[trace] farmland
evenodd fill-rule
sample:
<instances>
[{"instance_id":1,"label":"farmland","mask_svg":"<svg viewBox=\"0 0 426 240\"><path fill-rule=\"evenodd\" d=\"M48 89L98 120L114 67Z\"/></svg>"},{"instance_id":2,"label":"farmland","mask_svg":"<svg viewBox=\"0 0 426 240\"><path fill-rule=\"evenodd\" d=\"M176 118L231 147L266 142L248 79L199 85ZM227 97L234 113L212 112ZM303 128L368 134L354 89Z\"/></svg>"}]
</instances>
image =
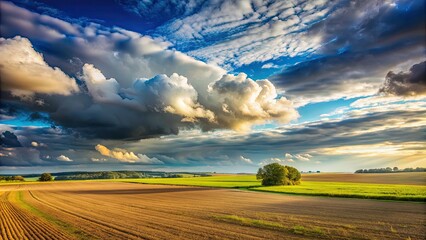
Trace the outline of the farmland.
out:
<instances>
[{"instance_id":1,"label":"farmland","mask_svg":"<svg viewBox=\"0 0 426 240\"><path fill-rule=\"evenodd\" d=\"M160 178L142 179L124 180L122 181L137 183L157 184L210 187L233 188L280 193L305 195L356 198L367 198L389 200L426 201L426 186L424 186L424 181L426 173L403 173L399 174L393 174L393 176L377 174L372 175L364 174L359 179L358 174L318 174L306 175L307 181L305 181L305 174L301 185L295 186L261 187L260 181L256 180L255 175L221 175L210 177L186 178ZM352 181L360 181L364 175L372 182L381 182L379 183L354 182ZM402 184L383 184L387 181L398 181Z\"/></svg>"},{"instance_id":2,"label":"farmland","mask_svg":"<svg viewBox=\"0 0 426 240\"><path fill-rule=\"evenodd\" d=\"M61 182L17 185L19 184L1 185L2 239L13 239L21 235L25 239L35 239L45 237L49 239L170 239L281 239L286 237L292 239L320 238L325 239L424 239L426 231L424 213L426 209L423 203L400 202L336 198L329 198L274 194L233 189L160 185L137 184L118 182L94 181L84 182Z\"/></svg>"}]
</instances>

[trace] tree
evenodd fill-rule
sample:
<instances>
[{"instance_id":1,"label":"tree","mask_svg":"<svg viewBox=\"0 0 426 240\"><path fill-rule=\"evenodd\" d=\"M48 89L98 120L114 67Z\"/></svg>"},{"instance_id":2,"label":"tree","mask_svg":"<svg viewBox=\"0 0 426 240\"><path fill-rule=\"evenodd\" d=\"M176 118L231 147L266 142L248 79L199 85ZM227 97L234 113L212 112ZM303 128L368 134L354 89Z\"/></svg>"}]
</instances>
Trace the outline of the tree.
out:
<instances>
[{"instance_id":1,"label":"tree","mask_svg":"<svg viewBox=\"0 0 426 240\"><path fill-rule=\"evenodd\" d=\"M288 166L283 166L277 163L273 163L266 165L262 168L259 168L258 172L256 176L257 179L262 180L262 185L266 186L283 185L295 185L300 184L301 173L295 168Z\"/></svg>"},{"instance_id":2,"label":"tree","mask_svg":"<svg viewBox=\"0 0 426 240\"><path fill-rule=\"evenodd\" d=\"M45 173L41 174L41 175L39 179L39 181L53 181L53 178L51 174L49 173Z\"/></svg>"},{"instance_id":3,"label":"tree","mask_svg":"<svg viewBox=\"0 0 426 240\"><path fill-rule=\"evenodd\" d=\"M17 175L19 176L13 176L12 180L17 181L24 181L24 177Z\"/></svg>"},{"instance_id":4,"label":"tree","mask_svg":"<svg viewBox=\"0 0 426 240\"><path fill-rule=\"evenodd\" d=\"M393 170L394 171L398 171L399 170L398 167L394 167Z\"/></svg>"},{"instance_id":5,"label":"tree","mask_svg":"<svg viewBox=\"0 0 426 240\"><path fill-rule=\"evenodd\" d=\"M300 183L301 175L299 171L295 168L290 166L286 166L284 167L288 170L286 176L288 179L288 183L290 183L285 185L299 185Z\"/></svg>"}]
</instances>

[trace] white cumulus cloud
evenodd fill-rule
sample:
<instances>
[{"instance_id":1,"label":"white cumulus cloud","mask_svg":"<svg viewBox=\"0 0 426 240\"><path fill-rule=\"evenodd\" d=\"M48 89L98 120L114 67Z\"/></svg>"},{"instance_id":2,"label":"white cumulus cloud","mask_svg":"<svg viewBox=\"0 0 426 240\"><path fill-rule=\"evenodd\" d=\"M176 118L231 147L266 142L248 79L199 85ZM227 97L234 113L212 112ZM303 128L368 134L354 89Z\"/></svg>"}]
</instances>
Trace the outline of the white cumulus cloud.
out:
<instances>
[{"instance_id":1,"label":"white cumulus cloud","mask_svg":"<svg viewBox=\"0 0 426 240\"><path fill-rule=\"evenodd\" d=\"M74 161L68 157L64 155L61 155L56 158L58 161L70 162Z\"/></svg>"}]
</instances>

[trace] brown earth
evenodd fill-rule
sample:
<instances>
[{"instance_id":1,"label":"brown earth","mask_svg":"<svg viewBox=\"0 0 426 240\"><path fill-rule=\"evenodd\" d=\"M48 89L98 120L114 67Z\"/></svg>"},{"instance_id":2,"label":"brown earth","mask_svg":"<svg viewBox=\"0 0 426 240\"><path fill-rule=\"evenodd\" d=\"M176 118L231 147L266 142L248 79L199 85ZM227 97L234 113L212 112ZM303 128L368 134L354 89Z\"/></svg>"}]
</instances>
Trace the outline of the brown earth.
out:
<instances>
[{"instance_id":1,"label":"brown earth","mask_svg":"<svg viewBox=\"0 0 426 240\"><path fill-rule=\"evenodd\" d=\"M39 240L50 239L74 239L74 237L64 232L60 229L47 221L36 216L29 211L20 207L21 203L19 203L16 196L19 192L15 191L4 191L1 188L0 195L0 229L1 227L0 239L32 239ZM14 190L19 189L19 187L15 187Z\"/></svg>"},{"instance_id":2,"label":"brown earth","mask_svg":"<svg viewBox=\"0 0 426 240\"><path fill-rule=\"evenodd\" d=\"M2 239L15 239L9 237L19 233L20 228L35 236L42 236L46 239L64 238L69 232L68 225L79 230L74 236L81 239L254 239L426 239L426 204L422 203L398 202L371 200L330 198L299 196L210 188L138 184L111 182L61 182L55 183L1 186L0 192L5 192L1 195ZM63 225L58 226L41 218L34 220L35 216L19 205L32 206ZM9 196L22 194L22 202L14 201Z\"/></svg>"},{"instance_id":3,"label":"brown earth","mask_svg":"<svg viewBox=\"0 0 426 240\"><path fill-rule=\"evenodd\" d=\"M308 173L302 174L302 181L313 181L336 182L351 182L368 183L391 184L397 184L420 185L426 185L426 172L404 172L400 173L360 173L356 174L352 173Z\"/></svg>"}]
</instances>

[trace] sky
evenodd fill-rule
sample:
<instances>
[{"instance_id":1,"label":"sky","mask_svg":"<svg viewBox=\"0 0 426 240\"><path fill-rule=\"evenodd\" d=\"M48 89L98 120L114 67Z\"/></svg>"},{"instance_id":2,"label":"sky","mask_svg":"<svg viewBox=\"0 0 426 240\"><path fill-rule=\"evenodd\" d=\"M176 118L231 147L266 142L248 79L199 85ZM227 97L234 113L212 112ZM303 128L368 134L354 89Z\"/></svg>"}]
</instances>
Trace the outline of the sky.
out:
<instances>
[{"instance_id":1,"label":"sky","mask_svg":"<svg viewBox=\"0 0 426 240\"><path fill-rule=\"evenodd\" d=\"M16 0L0 2L0 71L1 76L0 109L0 174L75 171L134 170L225 172L231 173L256 172L259 167L274 162L295 167L302 171L351 172L363 168L400 167L426 167L426 61L425 0L366 0L357 1L295 0L291 1L229 0L166 0L162 1L112 0L92 1Z\"/></svg>"}]
</instances>

